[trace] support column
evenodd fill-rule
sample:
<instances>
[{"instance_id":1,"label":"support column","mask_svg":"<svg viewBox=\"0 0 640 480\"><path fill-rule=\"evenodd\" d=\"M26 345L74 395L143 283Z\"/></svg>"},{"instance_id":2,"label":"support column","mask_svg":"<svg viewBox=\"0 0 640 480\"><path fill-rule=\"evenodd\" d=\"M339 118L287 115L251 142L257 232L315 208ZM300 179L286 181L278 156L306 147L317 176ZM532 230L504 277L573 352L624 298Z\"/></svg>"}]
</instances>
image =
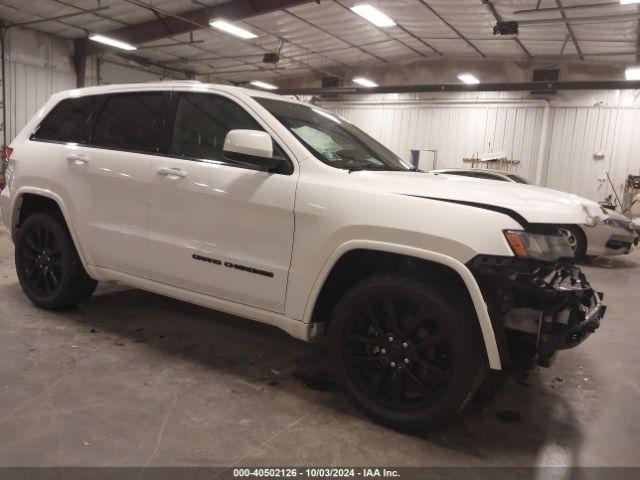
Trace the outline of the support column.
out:
<instances>
[{"instance_id":1,"label":"support column","mask_svg":"<svg viewBox=\"0 0 640 480\"><path fill-rule=\"evenodd\" d=\"M87 44L88 42L86 38L74 40L74 55L73 59L74 67L76 75L76 88L82 88L85 86L86 72L87 48Z\"/></svg>"}]
</instances>

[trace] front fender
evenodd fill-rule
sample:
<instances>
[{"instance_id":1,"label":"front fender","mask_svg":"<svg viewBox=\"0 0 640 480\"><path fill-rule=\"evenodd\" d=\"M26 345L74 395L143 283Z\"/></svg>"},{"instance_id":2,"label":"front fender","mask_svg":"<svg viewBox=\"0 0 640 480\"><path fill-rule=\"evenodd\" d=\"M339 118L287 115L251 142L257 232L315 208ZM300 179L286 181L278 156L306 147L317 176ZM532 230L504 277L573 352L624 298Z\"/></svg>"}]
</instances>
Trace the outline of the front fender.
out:
<instances>
[{"instance_id":1,"label":"front fender","mask_svg":"<svg viewBox=\"0 0 640 480\"><path fill-rule=\"evenodd\" d=\"M477 282L471 271L461 262L452 257L438 253L404 245L368 240L352 240L344 243L334 250L323 266L317 277L305 307L303 322L310 323L316 301L322 288L330 273L341 257L350 251L362 249L398 254L418 258L445 266L456 272L465 284L474 307L480 326L490 368L494 370L501 370L502 367L495 334L483 295Z\"/></svg>"}]
</instances>

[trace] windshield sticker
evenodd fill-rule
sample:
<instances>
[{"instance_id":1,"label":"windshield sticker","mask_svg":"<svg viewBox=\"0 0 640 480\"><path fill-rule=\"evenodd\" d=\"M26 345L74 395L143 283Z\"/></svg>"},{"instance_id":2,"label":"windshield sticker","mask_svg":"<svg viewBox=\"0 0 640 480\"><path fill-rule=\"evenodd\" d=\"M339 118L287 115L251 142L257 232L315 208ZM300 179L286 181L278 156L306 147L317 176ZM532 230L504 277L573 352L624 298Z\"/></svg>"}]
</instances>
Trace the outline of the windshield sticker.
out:
<instances>
[{"instance_id":1,"label":"windshield sticker","mask_svg":"<svg viewBox=\"0 0 640 480\"><path fill-rule=\"evenodd\" d=\"M342 159L335 151L329 150L327 150L322 152L322 153L328 160L333 161L341 161Z\"/></svg>"}]
</instances>

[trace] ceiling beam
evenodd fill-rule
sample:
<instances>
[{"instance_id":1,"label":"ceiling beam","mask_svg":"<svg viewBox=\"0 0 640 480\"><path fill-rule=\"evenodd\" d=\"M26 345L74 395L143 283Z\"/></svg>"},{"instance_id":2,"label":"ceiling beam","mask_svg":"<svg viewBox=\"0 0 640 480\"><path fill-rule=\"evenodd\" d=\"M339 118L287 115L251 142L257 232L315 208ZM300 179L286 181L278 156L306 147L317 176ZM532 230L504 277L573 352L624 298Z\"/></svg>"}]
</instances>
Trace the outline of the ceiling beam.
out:
<instances>
[{"instance_id":1,"label":"ceiling beam","mask_svg":"<svg viewBox=\"0 0 640 480\"><path fill-rule=\"evenodd\" d=\"M200 29L205 29L214 34L213 29L209 29L207 23L200 24L187 17L183 17L179 14L173 13L157 7L141 0L123 0L133 4L151 10L157 15L159 20L163 20L172 18L182 20L195 26ZM294 63L302 65L309 69L316 71L320 73L332 76L337 76L336 74L322 68L311 65L305 62L294 60L287 56L279 53L280 57L284 59L289 60ZM271 72L281 76L287 76L282 73L283 69L273 68L275 69L268 69L242 60L237 57L228 57L224 56L224 58L230 58L234 60L238 60L245 65L254 65L258 70ZM256 48L261 50L265 53L274 53L274 49L270 49L255 41L251 41L247 43ZM233 35L223 32L219 33L237 40ZM301 3L299 0L297 3Z\"/></svg>"},{"instance_id":2,"label":"ceiling beam","mask_svg":"<svg viewBox=\"0 0 640 480\"><path fill-rule=\"evenodd\" d=\"M383 86L370 88L364 87L306 88L284 88L278 89L278 94L285 95L338 95L343 94L350 95L396 93L449 92L477 92L500 91L515 91L550 92L562 90L607 90L630 89L640 89L640 81L610 80L606 81L568 81L546 82L500 83L461 84L439 84Z\"/></svg>"},{"instance_id":3,"label":"ceiling beam","mask_svg":"<svg viewBox=\"0 0 640 480\"><path fill-rule=\"evenodd\" d=\"M425 7L439 19L445 24L455 33L466 43L479 54L484 58L486 58L485 52L483 52L464 35L449 22L443 17L432 7L424 0L419 0L421 4Z\"/></svg>"},{"instance_id":4,"label":"ceiling beam","mask_svg":"<svg viewBox=\"0 0 640 480\"><path fill-rule=\"evenodd\" d=\"M538 13L557 12L562 10L566 11L582 9L589 9L605 7L618 7L621 5L619 1L613 1L615 2L597 3L557 7L539 8L531 9L514 11L513 14L523 14Z\"/></svg>"},{"instance_id":5,"label":"ceiling beam","mask_svg":"<svg viewBox=\"0 0 640 480\"><path fill-rule=\"evenodd\" d=\"M344 43L350 47L358 50L364 54L368 55L382 62L389 63L387 59L381 57L364 48L364 46L360 46L356 45L320 26L315 24L296 14L295 14L289 10L284 10L288 15L308 25L313 28L318 30Z\"/></svg>"},{"instance_id":6,"label":"ceiling beam","mask_svg":"<svg viewBox=\"0 0 640 480\"><path fill-rule=\"evenodd\" d=\"M561 17L566 22L564 22L569 35L572 41L581 60L584 60L584 56L579 44L575 36L572 28L568 21L568 18L564 10L560 10ZM556 5L557 3L558 8L562 8L563 6L560 0L556 0Z\"/></svg>"},{"instance_id":7,"label":"ceiling beam","mask_svg":"<svg viewBox=\"0 0 640 480\"><path fill-rule=\"evenodd\" d=\"M178 13L174 16L161 18L113 30L105 33L111 37L136 45L166 38L170 36L183 34L202 29L202 25L208 25L210 20L214 18L223 18L229 21L238 21L243 19L276 11L306 3L311 0L262 0L258 1L244 0L234 0L217 5Z\"/></svg>"},{"instance_id":8,"label":"ceiling beam","mask_svg":"<svg viewBox=\"0 0 640 480\"><path fill-rule=\"evenodd\" d=\"M629 12L631 13L615 14L598 16L578 17L552 18L535 19L518 21L520 27L536 25L552 25L560 23L581 24L597 24L623 22L630 21L631 19L640 17L640 12Z\"/></svg>"},{"instance_id":9,"label":"ceiling beam","mask_svg":"<svg viewBox=\"0 0 640 480\"><path fill-rule=\"evenodd\" d=\"M398 42L406 48L423 57L427 57L426 54L414 48L405 42L400 39L389 34L389 32L378 26L371 24L372 26L385 35L392 41ZM401 25L394 21L396 27L405 33L421 43L438 55L443 56L443 53L436 49L426 42L409 31ZM341 6L345 10L351 14L358 15L343 4L338 0L334 0L337 5Z\"/></svg>"},{"instance_id":10,"label":"ceiling beam","mask_svg":"<svg viewBox=\"0 0 640 480\"><path fill-rule=\"evenodd\" d=\"M491 0L482 0L482 3L486 5L489 9L494 17L495 21L499 23L503 21L502 17L497 11ZM517 36L514 39L516 43L521 49L529 60L532 60L533 58L531 54L528 50L523 44Z\"/></svg>"}]
</instances>

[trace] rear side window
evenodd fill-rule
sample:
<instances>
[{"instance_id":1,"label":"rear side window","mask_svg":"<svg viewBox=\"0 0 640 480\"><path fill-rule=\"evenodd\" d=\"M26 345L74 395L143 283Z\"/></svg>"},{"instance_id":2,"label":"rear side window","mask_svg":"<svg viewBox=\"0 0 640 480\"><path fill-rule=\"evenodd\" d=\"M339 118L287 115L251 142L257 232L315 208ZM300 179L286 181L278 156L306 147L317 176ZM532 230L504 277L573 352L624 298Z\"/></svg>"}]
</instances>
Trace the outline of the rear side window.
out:
<instances>
[{"instance_id":1,"label":"rear side window","mask_svg":"<svg viewBox=\"0 0 640 480\"><path fill-rule=\"evenodd\" d=\"M88 97L70 98L66 99L57 104L32 135L30 139L76 143L87 143L90 133L90 128L95 116L104 97L98 96L86 96Z\"/></svg>"},{"instance_id":2,"label":"rear side window","mask_svg":"<svg viewBox=\"0 0 640 480\"><path fill-rule=\"evenodd\" d=\"M90 144L100 147L149 153L156 153L160 151L163 143L160 135L168 96L162 92L151 92L113 95L108 97L96 120Z\"/></svg>"},{"instance_id":3,"label":"rear side window","mask_svg":"<svg viewBox=\"0 0 640 480\"><path fill-rule=\"evenodd\" d=\"M247 112L234 102L226 98L210 94L194 94L186 93L180 97L175 117L174 128L170 153L173 155L197 159L203 159L219 161L225 161L223 154L224 141L228 132L234 129L264 130Z\"/></svg>"}]
</instances>

